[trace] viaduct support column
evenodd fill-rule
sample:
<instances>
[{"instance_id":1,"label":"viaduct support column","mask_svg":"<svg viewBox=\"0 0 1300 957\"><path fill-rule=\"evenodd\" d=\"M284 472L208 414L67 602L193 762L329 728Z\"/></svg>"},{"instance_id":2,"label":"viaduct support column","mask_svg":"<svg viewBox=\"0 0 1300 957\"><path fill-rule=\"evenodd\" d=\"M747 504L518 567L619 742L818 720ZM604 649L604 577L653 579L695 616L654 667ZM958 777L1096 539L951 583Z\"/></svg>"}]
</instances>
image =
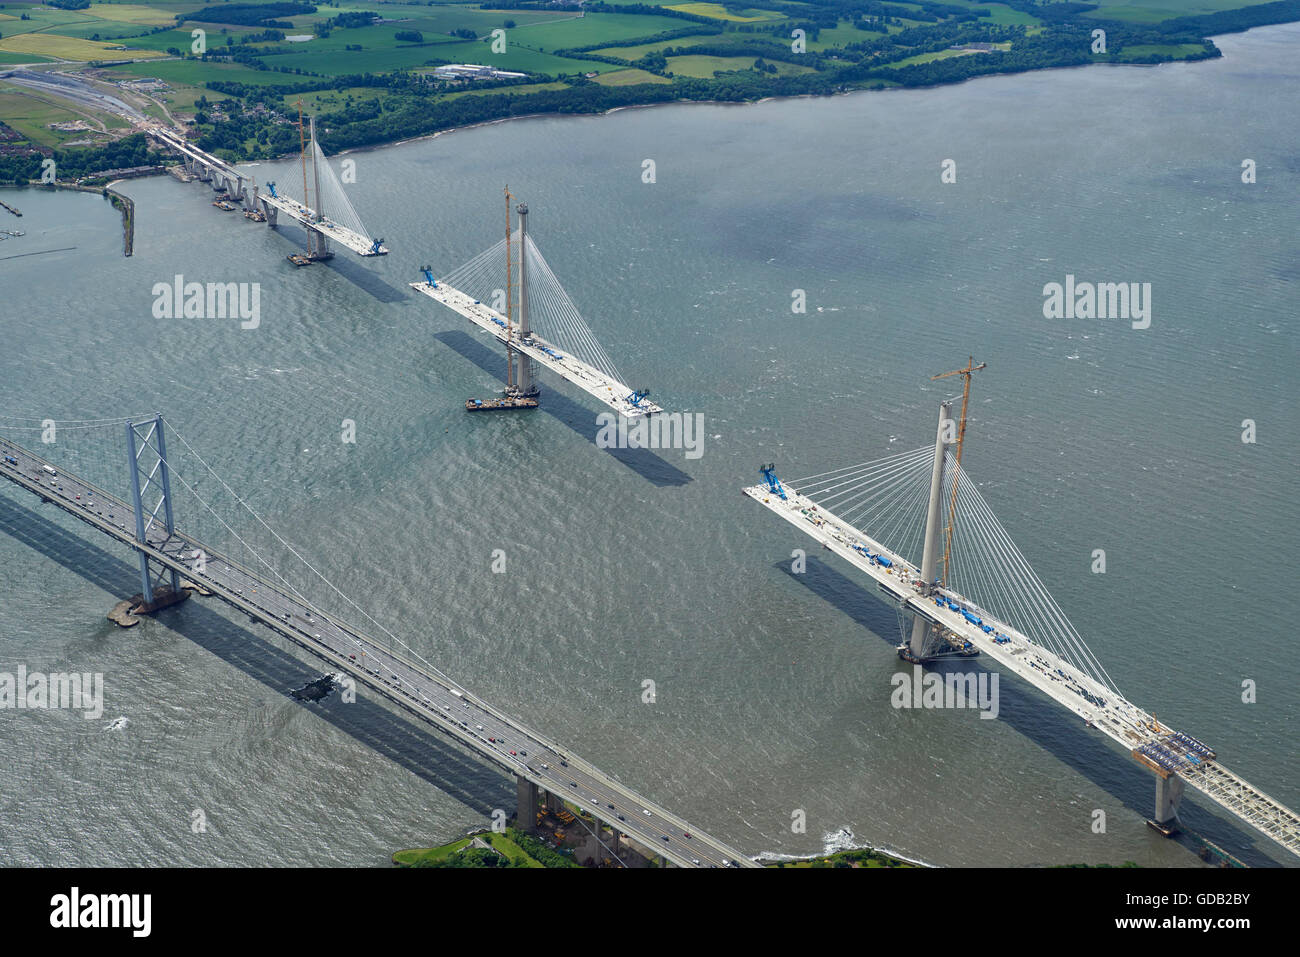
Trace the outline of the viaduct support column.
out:
<instances>
[{"instance_id":1,"label":"viaduct support column","mask_svg":"<svg viewBox=\"0 0 1300 957\"><path fill-rule=\"evenodd\" d=\"M532 834L536 832L536 818L538 810L539 799L538 786L522 776L517 776L517 826L526 833Z\"/></svg>"}]
</instances>

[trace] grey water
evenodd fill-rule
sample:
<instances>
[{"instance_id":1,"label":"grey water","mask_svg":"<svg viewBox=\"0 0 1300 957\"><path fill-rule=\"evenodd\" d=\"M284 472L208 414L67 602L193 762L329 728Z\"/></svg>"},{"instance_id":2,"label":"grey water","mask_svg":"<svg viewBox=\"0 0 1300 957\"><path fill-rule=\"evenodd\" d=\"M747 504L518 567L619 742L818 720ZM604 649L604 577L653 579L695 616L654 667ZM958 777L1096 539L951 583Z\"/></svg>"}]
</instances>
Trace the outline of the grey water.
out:
<instances>
[{"instance_id":1,"label":"grey water","mask_svg":"<svg viewBox=\"0 0 1300 957\"><path fill-rule=\"evenodd\" d=\"M1128 698L1214 746L1225 764L1288 806L1300 807L1300 756L1287 729L1300 704L1292 587L1299 561L1293 379L1297 356L1300 23L1219 38L1224 58L1200 64L1076 69L987 78L954 87L736 105L676 105L601 116L521 119L356 154L352 202L392 254L296 269L285 260L302 239L209 207L210 189L161 176L120 186L136 203L135 255L123 258L119 214L94 195L10 191L27 235L0 243L0 433L127 489L120 426L74 422L164 411L179 470L198 487L177 497L180 524L237 546L200 502L212 504L276 568L373 633L388 631L465 686L747 854L810 854L845 836L942 866L1092 863L1199 866L1193 850L1150 832L1151 777L1056 706L1008 676L995 722L966 711L894 711L889 702L899 623L859 575L739 493L769 460L792 479L930 443L937 402L957 389L930 376L979 360L964 464L1002 523ZM0 709L0 860L7 864L382 865L395 849L447 841L513 804L513 784L365 699L304 704L288 696L322 669L211 600L196 599L127 631L103 619L111 604L140 588L131 555L7 484L0 492L0 668L104 673L105 714ZM666 408L704 414L703 456L598 449L595 403L543 374L543 409L517 416L466 416L462 402L502 387L503 357L484 335L406 286L426 263L445 274L502 238L504 185L530 205L529 231L619 369ZM1066 279L1151 283L1152 323L1043 318L1043 286ZM153 286L185 280L260 283L262 320L155 318ZM1187 825L1251 860L1291 864L1295 858L1188 796ZM349 608L256 524L251 510L370 617ZM249 167L260 182L301 177L288 161ZM43 419L64 424L53 446L39 446ZM810 550L806 575L789 572L796 548ZM1106 574L1091 573L1094 549L1106 551ZM793 290L805 290L807 313L791 312Z\"/></svg>"}]
</instances>

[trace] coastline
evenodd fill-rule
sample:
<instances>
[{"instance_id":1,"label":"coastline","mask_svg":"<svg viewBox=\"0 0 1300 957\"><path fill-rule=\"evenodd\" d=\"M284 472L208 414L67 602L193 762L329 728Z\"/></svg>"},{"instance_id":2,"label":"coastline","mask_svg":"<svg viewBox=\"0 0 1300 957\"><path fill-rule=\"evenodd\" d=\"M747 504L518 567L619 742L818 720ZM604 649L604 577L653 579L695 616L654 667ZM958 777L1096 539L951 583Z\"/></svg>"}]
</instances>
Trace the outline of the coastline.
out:
<instances>
[{"instance_id":1,"label":"coastline","mask_svg":"<svg viewBox=\"0 0 1300 957\"><path fill-rule=\"evenodd\" d=\"M1029 70L1015 70L985 73L953 81L924 86L880 86L841 90L827 93L806 93L765 96L754 100L698 100L684 97L660 102L620 105L601 111L574 113L556 110L500 117L391 141L351 147L329 155L343 156L432 140L442 136L520 120L555 118L598 118L625 111L664 108L683 105L692 105L746 108L773 102L820 99L869 94L923 91L958 86L987 79L1042 73L1059 70L1087 69L1100 66L1122 68L1153 68L1211 62L1216 58L1172 61L1167 63L1111 62L1064 64ZM235 165L242 166L279 162L292 158L295 153L286 153L273 158L247 161L236 161ZM1285 25L1269 24L1225 36Z\"/></svg>"}]
</instances>

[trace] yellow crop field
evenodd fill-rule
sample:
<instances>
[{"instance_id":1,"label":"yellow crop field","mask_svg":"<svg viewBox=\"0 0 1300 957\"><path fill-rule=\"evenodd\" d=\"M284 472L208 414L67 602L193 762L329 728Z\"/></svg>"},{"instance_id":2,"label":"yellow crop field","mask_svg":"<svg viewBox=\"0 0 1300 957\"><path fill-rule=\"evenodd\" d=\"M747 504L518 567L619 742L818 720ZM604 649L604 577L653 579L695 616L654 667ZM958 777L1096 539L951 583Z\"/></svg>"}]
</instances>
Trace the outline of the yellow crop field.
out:
<instances>
[{"instance_id":1,"label":"yellow crop field","mask_svg":"<svg viewBox=\"0 0 1300 957\"><path fill-rule=\"evenodd\" d=\"M83 12L105 20L158 26L175 24L175 12L136 4L121 4L93 3Z\"/></svg>"},{"instance_id":2,"label":"yellow crop field","mask_svg":"<svg viewBox=\"0 0 1300 957\"><path fill-rule=\"evenodd\" d=\"M68 60L79 61L121 59L126 57L137 58L166 56L163 51L133 50L128 53L114 48L117 44L44 34L28 33L0 39L0 50L14 53L42 55Z\"/></svg>"}]
</instances>

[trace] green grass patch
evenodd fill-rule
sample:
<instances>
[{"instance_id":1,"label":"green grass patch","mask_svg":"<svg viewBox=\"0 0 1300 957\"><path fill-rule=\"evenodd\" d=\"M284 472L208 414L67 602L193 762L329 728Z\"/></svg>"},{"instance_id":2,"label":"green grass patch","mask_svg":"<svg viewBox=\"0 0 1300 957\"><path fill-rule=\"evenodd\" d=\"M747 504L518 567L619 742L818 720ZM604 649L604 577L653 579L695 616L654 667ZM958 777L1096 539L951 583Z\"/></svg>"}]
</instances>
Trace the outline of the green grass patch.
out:
<instances>
[{"instance_id":1,"label":"green grass patch","mask_svg":"<svg viewBox=\"0 0 1300 957\"><path fill-rule=\"evenodd\" d=\"M438 847L401 850L392 855L394 862L401 866L412 867L444 860L457 853L470 844L472 839L467 837Z\"/></svg>"},{"instance_id":2,"label":"green grass patch","mask_svg":"<svg viewBox=\"0 0 1300 957\"><path fill-rule=\"evenodd\" d=\"M901 868L912 869L919 866L867 848L839 852L806 860L772 862L764 866L771 869L846 868Z\"/></svg>"},{"instance_id":3,"label":"green grass patch","mask_svg":"<svg viewBox=\"0 0 1300 957\"><path fill-rule=\"evenodd\" d=\"M568 854L562 854L548 847L538 840L511 827L505 834L490 832L477 835L514 867L540 868L546 867L565 868L580 867ZM480 849L467 849L475 838L466 837L438 847L400 850L393 855L393 862L402 867L446 866L462 856L467 863L482 858L488 853Z\"/></svg>"}]
</instances>

